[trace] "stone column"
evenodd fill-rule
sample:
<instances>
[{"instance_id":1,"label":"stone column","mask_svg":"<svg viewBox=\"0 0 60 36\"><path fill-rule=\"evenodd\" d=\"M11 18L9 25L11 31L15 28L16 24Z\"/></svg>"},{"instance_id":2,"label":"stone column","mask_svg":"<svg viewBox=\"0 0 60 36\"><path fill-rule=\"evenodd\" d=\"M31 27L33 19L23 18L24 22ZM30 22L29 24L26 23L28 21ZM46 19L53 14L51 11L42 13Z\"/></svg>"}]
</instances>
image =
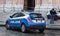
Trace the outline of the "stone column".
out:
<instances>
[{"instance_id":1,"label":"stone column","mask_svg":"<svg viewBox=\"0 0 60 36\"><path fill-rule=\"evenodd\" d=\"M42 4L42 0L35 0L35 12L38 11L36 12L40 12L40 7Z\"/></svg>"},{"instance_id":2,"label":"stone column","mask_svg":"<svg viewBox=\"0 0 60 36\"><path fill-rule=\"evenodd\" d=\"M24 0L17 0L17 6L16 4L18 11L21 11L24 7Z\"/></svg>"},{"instance_id":3,"label":"stone column","mask_svg":"<svg viewBox=\"0 0 60 36\"><path fill-rule=\"evenodd\" d=\"M57 8L58 4L57 5L58 1L59 0L52 0L52 4L54 8Z\"/></svg>"},{"instance_id":4,"label":"stone column","mask_svg":"<svg viewBox=\"0 0 60 36\"><path fill-rule=\"evenodd\" d=\"M42 0L35 0L35 5L41 5L42 4Z\"/></svg>"}]
</instances>

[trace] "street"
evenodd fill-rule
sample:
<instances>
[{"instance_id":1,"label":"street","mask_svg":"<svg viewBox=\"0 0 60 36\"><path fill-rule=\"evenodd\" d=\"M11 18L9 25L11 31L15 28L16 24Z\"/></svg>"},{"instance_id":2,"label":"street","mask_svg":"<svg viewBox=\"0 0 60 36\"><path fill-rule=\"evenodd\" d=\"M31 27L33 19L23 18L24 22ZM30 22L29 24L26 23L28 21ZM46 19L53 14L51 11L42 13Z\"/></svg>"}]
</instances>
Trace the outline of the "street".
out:
<instances>
[{"instance_id":1,"label":"street","mask_svg":"<svg viewBox=\"0 0 60 36\"><path fill-rule=\"evenodd\" d=\"M10 30L6 30L6 28L4 27L0 27L0 36L60 36L60 30L45 30L44 33L35 32L23 33L19 31Z\"/></svg>"}]
</instances>

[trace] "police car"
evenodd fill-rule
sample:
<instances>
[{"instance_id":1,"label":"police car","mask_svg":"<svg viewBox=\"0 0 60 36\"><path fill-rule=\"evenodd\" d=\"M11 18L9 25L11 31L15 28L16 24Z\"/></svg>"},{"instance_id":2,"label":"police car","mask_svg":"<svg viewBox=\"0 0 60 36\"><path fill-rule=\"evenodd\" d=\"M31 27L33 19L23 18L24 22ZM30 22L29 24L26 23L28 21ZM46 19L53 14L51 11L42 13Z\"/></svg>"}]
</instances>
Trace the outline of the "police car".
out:
<instances>
[{"instance_id":1,"label":"police car","mask_svg":"<svg viewBox=\"0 0 60 36\"><path fill-rule=\"evenodd\" d=\"M6 20L6 29L15 28L13 29L18 28L23 32L26 32L30 30L30 29L39 30L41 32L43 32L46 27L46 22L44 18L40 13L36 13L30 12L31 13L27 12L21 12L17 13L15 13L11 16L9 16L11 17Z\"/></svg>"}]
</instances>

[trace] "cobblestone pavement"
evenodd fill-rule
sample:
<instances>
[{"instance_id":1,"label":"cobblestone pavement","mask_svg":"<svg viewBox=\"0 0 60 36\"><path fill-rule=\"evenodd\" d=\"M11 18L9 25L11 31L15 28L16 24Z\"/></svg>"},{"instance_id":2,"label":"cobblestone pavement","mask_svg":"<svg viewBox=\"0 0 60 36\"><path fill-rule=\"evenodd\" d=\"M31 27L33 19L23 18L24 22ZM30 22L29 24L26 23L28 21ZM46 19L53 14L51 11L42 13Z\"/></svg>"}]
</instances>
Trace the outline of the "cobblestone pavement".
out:
<instances>
[{"instance_id":1,"label":"cobblestone pavement","mask_svg":"<svg viewBox=\"0 0 60 36\"><path fill-rule=\"evenodd\" d=\"M36 31L36 32L24 33L23 33L19 31L10 30L6 30L6 28L4 27L0 27L0 36L60 36L60 30L45 30L44 33L40 33Z\"/></svg>"}]
</instances>

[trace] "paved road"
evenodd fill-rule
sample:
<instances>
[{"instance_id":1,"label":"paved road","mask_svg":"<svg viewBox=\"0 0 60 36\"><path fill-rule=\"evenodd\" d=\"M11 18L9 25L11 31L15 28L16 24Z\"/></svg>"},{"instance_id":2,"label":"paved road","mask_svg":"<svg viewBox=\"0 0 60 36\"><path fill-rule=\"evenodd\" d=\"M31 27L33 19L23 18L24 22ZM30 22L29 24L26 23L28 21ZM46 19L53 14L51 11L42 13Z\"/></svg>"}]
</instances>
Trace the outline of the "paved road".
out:
<instances>
[{"instance_id":1,"label":"paved road","mask_svg":"<svg viewBox=\"0 0 60 36\"><path fill-rule=\"evenodd\" d=\"M17 31L10 30L6 30L5 27L0 27L0 36L60 36L60 30L45 30L44 33L34 32L28 33L24 33Z\"/></svg>"}]
</instances>

